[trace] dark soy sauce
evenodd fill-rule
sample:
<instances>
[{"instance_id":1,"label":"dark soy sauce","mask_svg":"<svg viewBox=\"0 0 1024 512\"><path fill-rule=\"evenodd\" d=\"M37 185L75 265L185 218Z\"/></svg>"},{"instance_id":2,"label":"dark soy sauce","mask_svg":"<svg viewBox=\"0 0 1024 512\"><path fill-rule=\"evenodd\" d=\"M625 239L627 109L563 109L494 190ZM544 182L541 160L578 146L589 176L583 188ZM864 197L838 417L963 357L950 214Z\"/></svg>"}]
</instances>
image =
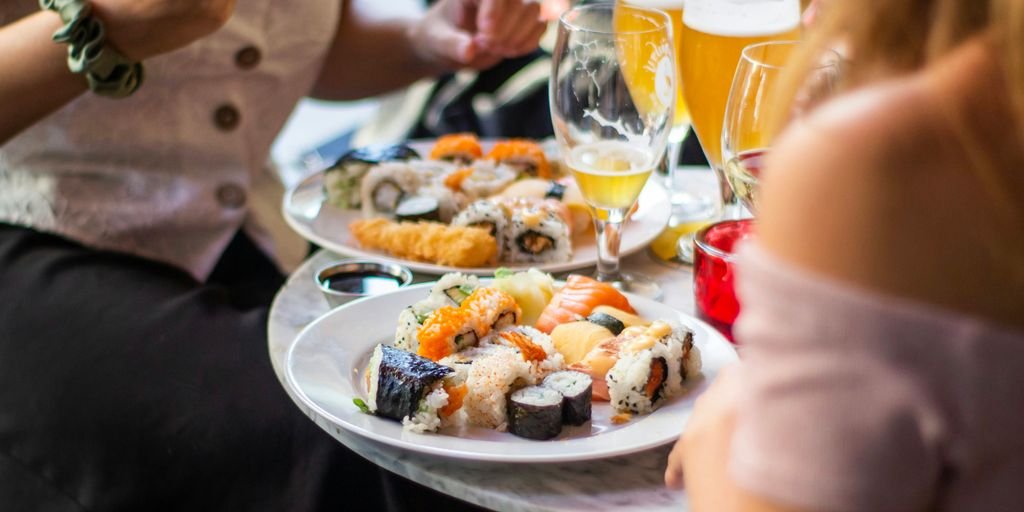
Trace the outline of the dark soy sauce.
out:
<instances>
[{"instance_id":1,"label":"dark soy sauce","mask_svg":"<svg viewBox=\"0 0 1024 512\"><path fill-rule=\"evenodd\" d=\"M402 278L386 273L369 271L371 272L359 272L335 275L325 278L325 285L332 290L345 293L371 295L383 293L395 290L402 286Z\"/></svg>"}]
</instances>

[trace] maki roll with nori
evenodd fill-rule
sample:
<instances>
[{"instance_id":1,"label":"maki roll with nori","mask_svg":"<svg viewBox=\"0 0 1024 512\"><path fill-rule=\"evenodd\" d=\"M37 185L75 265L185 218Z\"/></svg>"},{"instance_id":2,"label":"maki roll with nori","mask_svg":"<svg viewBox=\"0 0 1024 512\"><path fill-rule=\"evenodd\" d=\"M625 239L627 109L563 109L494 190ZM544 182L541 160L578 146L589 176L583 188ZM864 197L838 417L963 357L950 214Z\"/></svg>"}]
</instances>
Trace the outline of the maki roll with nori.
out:
<instances>
[{"instance_id":1,"label":"maki roll with nori","mask_svg":"<svg viewBox=\"0 0 1024 512\"><path fill-rule=\"evenodd\" d=\"M525 208L513 212L510 218L504 239L505 245L503 252L505 261L516 263L541 263L570 261L572 254L572 247L569 228L565 221L557 214L549 210L541 208Z\"/></svg>"},{"instance_id":2,"label":"maki roll with nori","mask_svg":"<svg viewBox=\"0 0 1024 512\"><path fill-rule=\"evenodd\" d=\"M562 421L566 424L578 426L590 421L592 416L592 379L588 374L577 371L568 370L553 373L544 379L542 386L558 391L564 398L562 409Z\"/></svg>"},{"instance_id":3,"label":"maki roll with nori","mask_svg":"<svg viewBox=\"0 0 1024 512\"><path fill-rule=\"evenodd\" d=\"M417 431L435 431L440 425L439 411L448 404L448 395L443 386L445 377L455 373L452 369L406 351L379 344L375 349L368 369L369 395L368 408L370 413L403 422L406 429Z\"/></svg>"},{"instance_id":4,"label":"maki roll with nori","mask_svg":"<svg viewBox=\"0 0 1024 512\"><path fill-rule=\"evenodd\" d=\"M436 197L424 196L414 196L406 198L399 202L394 212L396 220L402 222L431 221L441 222L440 207L440 203Z\"/></svg>"},{"instance_id":5,"label":"maki roll with nori","mask_svg":"<svg viewBox=\"0 0 1024 512\"><path fill-rule=\"evenodd\" d=\"M525 438L541 440L551 439L559 435L562 429L563 404L563 395L554 389L536 386L521 389L511 394L508 405L508 431L513 434Z\"/></svg>"},{"instance_id":6,"label":"maki roll with nori","mask_svg":"<svg viewBox=\"0 0 1024 512\"><path fill-rule=\"evenodd\" d=\"M363 178L372 167L383 162L396 161L404 161L421 158L419 154L409 146L403 145L373 145L351 150L344 154L331 166L324 171L324 190L326 194L328 203L337 207L347 209L361 207L360 183Z\"/></svg>"},{"instance_id":7,"label":"maki roll with nori","mask_svg":"<svg viewBox=\"0 0 1024 512\"><path fill-rule=\"evenodd\" d=\"M452 221L452 226L479 227L486 229L498 242L498 259L501 260L504 246L503 239L508 220L504 209L496 203L488 200L479 200L472 203L465 209L458 213Z\"/></svg>"}]
</instances>

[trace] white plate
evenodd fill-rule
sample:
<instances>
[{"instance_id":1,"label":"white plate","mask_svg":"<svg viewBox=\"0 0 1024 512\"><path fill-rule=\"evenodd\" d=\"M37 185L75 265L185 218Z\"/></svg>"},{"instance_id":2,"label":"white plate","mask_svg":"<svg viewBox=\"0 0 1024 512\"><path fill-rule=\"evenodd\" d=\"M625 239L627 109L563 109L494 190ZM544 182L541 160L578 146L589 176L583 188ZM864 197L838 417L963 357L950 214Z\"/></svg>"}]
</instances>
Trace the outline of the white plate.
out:
<instances>
[{"instance_id":1,"label":"white plate","mask_svg":"<svg viewBox=\"0 0 1024 512\"><path fill-rule=\"evenodd\" d=\"M479 275L492 275L497 267L459 268L391 257L385 253L361 248L347 228L352 221L362 218L360 210L343 210L324 203L323 174L319 172L308 177L286 193L283 204L283 215L290 226L299 234L311 242L342 255L386 261L406 266L417 272L440 275L449 272L457 271ZM621 256L629 255L644 248L659 235L667 223L671 214L670 201L667 191L659 180L651 179L647 184L638 200L638 209L624 227L620 252ZM597 261L597 247L593 235L576 238L573 249L573 257L567 262L542 264L502 265L515 269L525 269L533 266L548 272L561 272L595 265ZM433 142L416 141L409 144L421 154L428 154Z\"/></svg>"},{"instance_id":2,"label":"white plate","mask_svg":"<svg viewBox=\"0 0 1024 512\"><path fill-rule=\"evenodd\" d=\"M400 423L360 412L352 398L366 399L364 372L375 344L393 340L397 317L401 309L425 297L432 282L394 292L349 303L324 315L302 331L288 353L285 365L286 382L302 402L334 425L373 440L421 453L467 460L526 463L577 461L629 454L672 442L678 437L690 415L696 397L725 365L738 359L731 344L707 324L658 302L631 295L629 301L642 316L653 319L675 319L695 331L695 343L702 351L704 377L688 385L686 394L674 398L650 415L638 416L624 425L612 425L612 410L608 402L594 402L592 423L579 427L567 427L558 438L548 441L534 441L483 428L468 428L457 437L445 429L435 435L404 432Z\"/></svg>"}]
</instances>

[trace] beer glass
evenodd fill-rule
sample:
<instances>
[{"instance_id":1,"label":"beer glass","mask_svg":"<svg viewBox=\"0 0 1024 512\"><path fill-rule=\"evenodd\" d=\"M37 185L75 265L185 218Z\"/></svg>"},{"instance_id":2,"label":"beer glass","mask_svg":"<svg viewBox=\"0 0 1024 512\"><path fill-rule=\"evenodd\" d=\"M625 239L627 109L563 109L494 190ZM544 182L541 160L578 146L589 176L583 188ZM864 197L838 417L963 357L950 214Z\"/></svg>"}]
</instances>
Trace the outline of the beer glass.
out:
<instances>
[{"instance_id":1,"label":"beer glass","mask_svg":"<svg viewBox=\"0 0 1024 512\"><path fill-rule=\"evenodd\" d=\"M724 175L724 163L721 153L722 128L729 93L742 49L749 45L772 40L797 40L800 35L800 0L688 0L684 14L680 56L684 97L690 109L694 129L710 164L718 176L721 193L723 218L740 218L743 212Z\"/></svg>"}]
</instances>

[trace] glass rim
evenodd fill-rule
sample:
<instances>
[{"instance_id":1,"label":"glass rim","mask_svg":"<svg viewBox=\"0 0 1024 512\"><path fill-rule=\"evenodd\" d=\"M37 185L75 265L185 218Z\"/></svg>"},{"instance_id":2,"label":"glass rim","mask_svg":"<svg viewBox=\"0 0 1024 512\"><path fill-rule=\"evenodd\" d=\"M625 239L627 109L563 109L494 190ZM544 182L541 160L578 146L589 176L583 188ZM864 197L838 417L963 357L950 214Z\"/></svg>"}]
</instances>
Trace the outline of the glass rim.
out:
<instances>
[{"instance_id":1,"label":"glass rim","mask_svg":"<svg viewBox=\"0 0 1024 512\"><path fill-rule=\"evenodd\" d=\"M644 12L652 15L660 19L660 23L657 27L649 29L632 29L623 31L617 30L600 30L581 26L568 20L568 16L573 13L584 11L613 10L617 4L609 2L602 2L602 3L578 5L567 10L559 16L559 24L570 30L578 32L586 32L604 35L639 35L658 32L671 27L671 18L662 10L645 7L641 7L630 4L629 8Z\"/></svg>"},{"instance_id":2,"label":"glass rim","mask_svg":"<svg viewBox=\"0 0 1024 512\"><path fill-rule=\"evenodd\" d=\"M742 219L737 219L721 220L707 225L699 229L695 234L693 240L695 254L698 250L699 251L726 262L731 263L735 261L736 256L736 252L727 252L708 243L705 240L707 234L711 229L724 224L754 222L755 218L744 218Z\"/></svg>"},{"instance_id":3,"label":"glass rim","mask_svg":"<svg viewBox=\"0 0 1024 512\"><path fill-rule=\"evenodd\" d=\"M760 59L755 58L751 55L754 50L765 47L776 46L799 46L803 42L799 40L776 40L755 43L745 46L741 52L741 59L759 67L775 70L781 70L786 67L767 63ZM823 48L822 53L835 59L825 59L819 64L812 66L811 69L822 69L838 65L841 60L840 54L831 48Z\"/></svg>"}]
</instances>

